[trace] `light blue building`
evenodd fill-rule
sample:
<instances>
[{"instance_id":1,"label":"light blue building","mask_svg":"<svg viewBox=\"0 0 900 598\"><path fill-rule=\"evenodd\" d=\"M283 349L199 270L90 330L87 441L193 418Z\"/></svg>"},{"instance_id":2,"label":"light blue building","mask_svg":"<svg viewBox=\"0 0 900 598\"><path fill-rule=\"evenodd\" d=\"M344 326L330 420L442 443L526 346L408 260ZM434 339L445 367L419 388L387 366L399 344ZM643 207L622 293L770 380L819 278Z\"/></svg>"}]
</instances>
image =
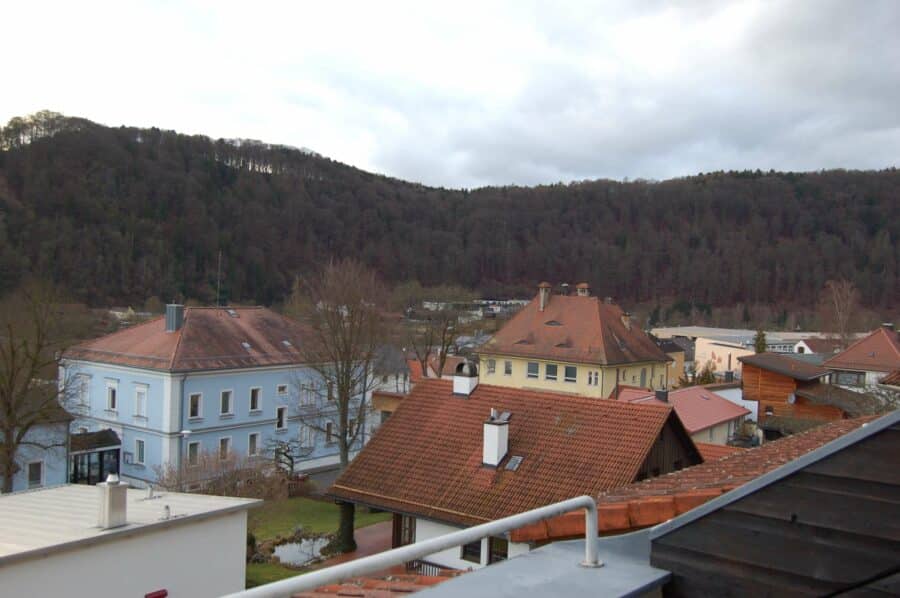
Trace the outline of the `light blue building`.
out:
<instances>
[{"instance_id":1,"label":"light blue building","mask_svg":"<svg viewBox=\"0 0 900 598\"><path fill-rule=\"evenodd\" d=\"M303 364L299 348L305 340L305 328L297 322L261 307L197 308L169 305L165 316L76 346L64 353L65 375L78 377L79 417L73 424L72 453L70 460L70 481L96 483L110 470L118 468L122 477L137 485L155 482L162 467L190 467L217 455L269 459L274 442L281 440L291 444L301 472L338 465L338 422L336 404L328 399L314 371ZM368 423L359 433L356 444L361 447L368 438Z\"/></svg>"},{"instance_id":2,"label":"light blue building","mask_svg":"<svg viewBox=\"0 0 900 598\"><path fill-rule=\"evenodd\" d=\"M30 428L20 442L15 459L17 470L12 477L12 492L66 483L66 468L69 424L71 417L60 407L59 409L43 410L45 414L40 421ZM0 444L3 440L2 432L0 433Z\"/></svg>"}]
</instances>

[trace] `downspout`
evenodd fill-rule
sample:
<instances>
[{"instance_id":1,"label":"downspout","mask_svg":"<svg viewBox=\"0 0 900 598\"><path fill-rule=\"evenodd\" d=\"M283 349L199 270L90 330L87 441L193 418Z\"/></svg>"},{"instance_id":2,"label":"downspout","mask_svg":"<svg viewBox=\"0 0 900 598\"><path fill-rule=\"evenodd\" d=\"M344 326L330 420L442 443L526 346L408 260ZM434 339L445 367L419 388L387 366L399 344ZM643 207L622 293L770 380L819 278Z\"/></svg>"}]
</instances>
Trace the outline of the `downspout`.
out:
<instances>
[{"instance_id":1,"label":"downspout","mask_svg":"<svg viewBox=\"0 0 900 598\"><path fill-rule=\"evenodd\" d=\"M184 395L184 390L187 374L185 373L181 378L179 384L179 394L178 398L179 402L179 410L178 433L179 439L178 448L179 446L177 461L177 471L181 471L183 465L184 445L184 436L182 433L184 422L184 403L183 399Z\"/></svg>"}]
</instances>

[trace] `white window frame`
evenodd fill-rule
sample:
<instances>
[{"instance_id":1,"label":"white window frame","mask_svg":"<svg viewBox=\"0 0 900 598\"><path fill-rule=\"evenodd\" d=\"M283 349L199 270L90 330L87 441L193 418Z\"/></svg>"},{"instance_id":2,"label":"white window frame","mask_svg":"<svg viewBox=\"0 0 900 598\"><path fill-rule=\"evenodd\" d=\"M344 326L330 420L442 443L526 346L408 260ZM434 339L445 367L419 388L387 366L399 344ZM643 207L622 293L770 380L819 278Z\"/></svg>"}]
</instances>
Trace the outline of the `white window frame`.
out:
<instances>
[{"instance_id":1,"label":"white window frame","mask_svg":"<svg viewBox=\"0 0 900 598\"><path fill-rule=\"evenodd\" d=\"M193 392L189 393L188 408L188 420L199 420L203 418L203 392ZM191 415L191 401L194 396L198 396L197 411L197 415Z\"/></svg>"},{"instance_id":2,"label":"white window frame","mask_svg":"<svg viewBox=\"0 0 900 598\"><path fill-rule=\"evenodd\" d=\"M188 443L186 454L186 459L188 467L197 467L200 463L201 445L201 441L192 441ZM191 451L192 447L196 447L196 459L192 461L191 455Z\"/></svg>"},{"instance_id":3,"label":"white window frame","mask_svg":"<svg viewBox=\"0 0 900 598\"><path fill-rule=\"evenodd\" d=\"M149 392L149 385L144 383L135 383L134 406L134 417L147 419L147 407ZM138 399L142 393L143 395L143 403Z\"/></svg>"},{"instance_id":4,"label":"white window frame","mask_svg":"<svg viewBox=\"0 0 900 598\"><path fill-rule=\"evenodd\" d=\"M29 489L36 488L42 488L45 484L45 478L46 468L44 460L34 460L36 461L31 461L26 464L26 484ZM38 484L32 486L30 473L31 465L40 464L40 480Z\"/></svg>"},{"instance_id":5,"label":"white window frame","mask_svg":"<svg viewBox=\"0 0 900 598\"><path fill-rule=\"evenodd\" d=\"M526 377L529 379L539 379L540 373L540 362L527 362L526 371ZM536 365L536 370L533 374L531 371L531 365Z\"/></svg>"},{"instance_id":6,"label":"white window frame","mask_svg":"<svg viewBox=\"0 0 900 598\"><path fill-rule=\"evenodd\" d=\"M279 397L287 397L288 393L288 384L277 384L276 387L276 395Z\"/></svg>"},{"instance_id":7,"label":"white window frame","mask_svg":"<svg viewBox=\"0 0 900 598\"><path fill-rule=\"evenodd\" d=\"M545 366L545 380L550 381L558 381L558 373L559 365L554 363L546 363ZM551 376L549 369L552 365L555 369L555 373Z\"/></svg>"},{"instance_id":8,"label":"white window frame","mask_svg":"<svg viewBox=\"0 0 900 598\"><path fill-rule=\"evenodd\" d=\"M512 361L508 360L504 360L504 375L511 376L512 374Z\"/></svg>"},{"instance_id":9,"label":"white window frame","mask_svg":"<svg viewBox=\"0 0 900 598\"><path fill-rule=\"evenodd\" d=\"M232 389L224 389L220 391L219 412L220 417L234 416L234 393ZM229 410L226 412L222 410L222 398L225 393L229 393Z\"/></svg>"},{"instance_id":10,"label":"white window frame","mask_svg":"<svg viewBox=\"0 0 900 598\"><path fill-rule=\"evenodd\" d=\"M261 434L258 432L252 432L248 434L248 448L247 450L248 456L252 457L259 456L260 454ZM252 446L251 443L253 438L256 438L256 443L255 450L251 451Z\"/></svg>"},{"instance_id":11,"label":"white window frame","mask_svg":"<svg viewBox=\"0 0 900 598\"><path fill-rule=\"evenodd\" d=\"M299 428L298 437L299 442L301 447L313 447L315 443L314 440L314 434L315 430L311 427L303 423L301 423Z\"/></svg>"},{"instance_id":12,"label":"white window frame","mask_svg":"<svg viewBox=\"0 0 900 598\"><path fill-rule=\"evenodd\" d=\"M77 391L77 400L79 409L89 411L90 405L90 386L92 375L80 373L75 375Z\"/></svg>"},{"instance_id":13,"label":"white window frame","mask_svg":"<svg viewBox=\"0 0 900 598\"><path fill-rule=\"evenodd\" d=\"M288 426L288 408L285 406L279 406L276 408L275 429L277 431L282 431L287 430ZM281 421L282 426L279 426L279 421ZM283 417L280 415L283 413Z\"/></svg>"},{"instance_id":14,"label":"white window frame","mask_svg":"<svg viewBox=\"0 0 900 598\"><path fill-rule=\"evenodd\" d=\"M217 447L217 455L219 460L223 461L227 460L232 451L232 436L222 436L224 437L219 437ZM227 445L227 449L223 457L222 450L222 442L225 441Z\"/></svg>"},{"instance_id":15,"label":"white window frame","mask_svg":"<svg viewBox=\"0 0 900 598\"><path fill-rule=\"evenodd\" d=\"M107 379L105 384L106 392L106 400L105 405L106 411L115 412L117 413L118 409L118 381Z\"/></svg>"},{"instance_id":16,"label":"white window frame","mask_svg":"<svg viewBox=\"0 0 900 598\"><path fill-rule=\"evenodd\" d=\"M248 400L249 404L249 409L250 413L258 413L262 411L262 387L257 386L253 387L250 387L249 392ZM255 409L253 406L253 391L257 391L257 405Z\"/></svg>"},{"instance_id":17,"label":"white window frame","mask_svg":"<svg viewBox=\"0 0 900 598\"><path fill-rule=\"evenodd\" d=\"M487 374L494 374L496 370L496 360L492 359L488 359L487 362Z\"/></svg>"},{"instance_id":18,"label":"white window frame","mask_svg":"<svg viewBox=\"0 0 900 598\"><path fill-rule=\"evenodd\" d=\"M144 439L136 438L134 444L134 455L133 464L142 466L145 464L146 454L146 444ZM140 450L137 448L140 447Z\"/></svg>"},{"instance_id":19,"label":"white window frame","mask_svg":"<svg viewBox=\"0 0 900 598\"><path fill-rule=\"evenodd\" d=\"M563 365L563 378L564 382L571 383L577 383L578 370L577 366L567 365ZM570 378L568 374L568 369L571 368L574 370L574 375Z\"/></svg>"}]
</instances>

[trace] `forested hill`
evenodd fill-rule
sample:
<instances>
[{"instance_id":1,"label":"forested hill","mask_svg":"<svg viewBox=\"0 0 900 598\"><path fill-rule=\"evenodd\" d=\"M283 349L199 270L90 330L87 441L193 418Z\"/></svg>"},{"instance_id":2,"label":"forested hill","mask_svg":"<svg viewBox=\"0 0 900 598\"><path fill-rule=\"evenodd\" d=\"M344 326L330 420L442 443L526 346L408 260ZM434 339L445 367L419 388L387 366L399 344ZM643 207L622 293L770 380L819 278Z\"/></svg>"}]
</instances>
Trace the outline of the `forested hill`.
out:
<instances>
[{"instance_id":1,"label":"forested hill","mask_svg":"<svg viewBox=\"0 0 900 598\"><path fill-rule=\"evenodd\" d=\"M141 303L150 296L214 301L218 251L222 251L223 295L234 302L278 302L289 290L293 278L331 256L356 256L373 266L389 281L416 279L423 284L459 283L493 295L529 288L538 280L592 282L596 291L629 302L666 298L720 305L753 302L812 305L827 279L841 277L855 281L867 306L892 308L900 301L900 171L830 171L818 173L717 173L659 182L596 181L565 185L487 188L470 191L430 188L368 173L308 152L254 142L237 143L152 129L110 128L46 113L12 121L2 131L0 155L0 292L15 286L29 271L53 278L90 304Z\"/></svg>"}]
</instances>

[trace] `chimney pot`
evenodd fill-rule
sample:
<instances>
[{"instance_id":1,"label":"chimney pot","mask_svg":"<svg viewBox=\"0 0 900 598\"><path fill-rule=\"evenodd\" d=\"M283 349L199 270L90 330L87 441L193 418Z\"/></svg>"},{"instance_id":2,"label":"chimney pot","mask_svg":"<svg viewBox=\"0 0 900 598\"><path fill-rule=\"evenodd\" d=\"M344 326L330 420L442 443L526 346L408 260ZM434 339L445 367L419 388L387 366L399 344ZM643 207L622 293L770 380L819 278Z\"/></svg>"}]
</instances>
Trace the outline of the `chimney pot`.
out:
<instances>
[{"instance_id":1,"label":"chimney pot","mask_svg":"<svg viewBox=\"0 0 900 598\"><path fill-rule=\"evenodd\" d=\"M469 396L475 389L478 386L479 380L477 365L467 360L457 365L453 378L453 395Z\"/></svg>"},{"instance_id":2,"label":"chimney pot","mask_svg":"<svg viewBox=\"0 0 900 598\"><path fill-rule=\"evenodd\" d=\"M99 527L103 529L110 529L127 525L127 484L121 482L116 474L109 474L105 482L97 484L100 495L100 500L98 522Z\"/></svg>"},{"instance_id":3,"label":"chimney pot","mask_svg":"<svg viewBox=\"0 0 900 598\"><path fill-rule=\"evenodd\" d=\"M184 306L180 304L166 304L166 311L165 320L166 328L166 332L174 332L180 329L183 325L184 313Z\"/></svg>"}]
</instances>

